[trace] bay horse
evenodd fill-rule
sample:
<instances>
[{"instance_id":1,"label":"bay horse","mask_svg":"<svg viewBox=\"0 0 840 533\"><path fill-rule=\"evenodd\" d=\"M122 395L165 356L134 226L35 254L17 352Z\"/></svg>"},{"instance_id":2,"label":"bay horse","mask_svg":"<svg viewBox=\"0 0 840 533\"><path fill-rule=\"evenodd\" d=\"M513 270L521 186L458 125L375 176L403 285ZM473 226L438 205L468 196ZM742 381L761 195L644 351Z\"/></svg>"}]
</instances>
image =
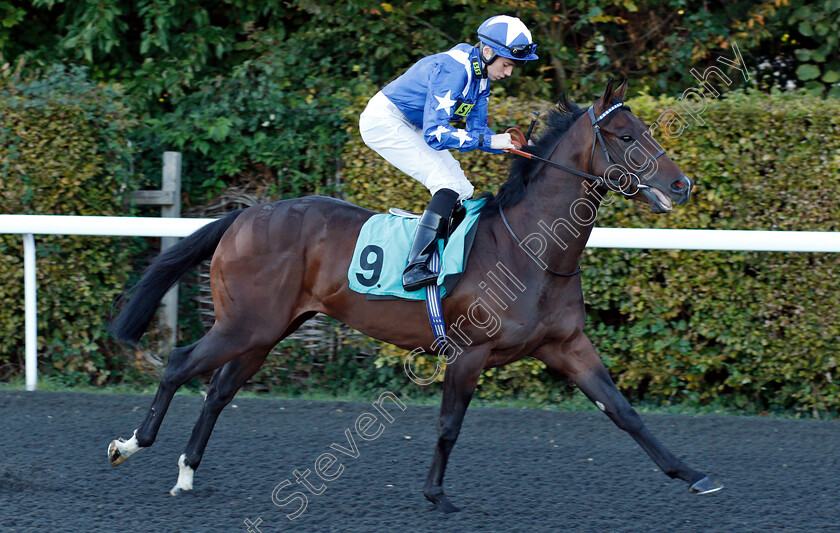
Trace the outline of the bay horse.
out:
<instances>
[{"instance_id":1,"label":"bay horse","mask_svg":"<svg viewBox=\"0 0 840 533\"><path fill-rule=\"evenodd\" d=\"M510 177L496 195L487 195L465 272L453 291L443 300L444 317L452 329L447 341L458 356L447 358L436 446L423 493L440 512L458 511L444 493L442 479L481 371L531 356L570 379L602 411L637 442L666 475L686 481L692 493L711 493L723 488L704 474L687 466L653 436L613 382L584 330L585 318L579 263L601 201L611 188L630 198L645 200L654 213L666 212L689 201L693 183L650 136L648 128L623 104L628 80L615 89L611 79L600 99L584 111L564 97L548 119L546 133L525 152L543 161L520 159L512 164ZM193 489L193 478L219 413L263 363L272 348L318 312L326 314L370 336L408 350L419 347L433 355L440 344L430 329L423 301L371 300L349 289L348 270L361 227L374 212L328 197L306 197L256 206L233 212L203 227L160 255L127 295L132 295L110 326L117 339L136 343L148 326L164 293L189 269L210 258L215 322L205 336L190 346L173 348L153 402L140 426L129 440L113 440L108 447L109 462L116 467L138 450L151 446L176 390L187 381L217 368L185 452L179 458L179 477L170 494ZM631 155L634 146L649 155L643 165L637 164ZM498 287L492 291L484 280L490 278ZM497 272L505 273L507 284L501 284ZM644 178L629 171L645 168ZM609 177L616 170L627 180Z\"/></svg>"}]
</instances>

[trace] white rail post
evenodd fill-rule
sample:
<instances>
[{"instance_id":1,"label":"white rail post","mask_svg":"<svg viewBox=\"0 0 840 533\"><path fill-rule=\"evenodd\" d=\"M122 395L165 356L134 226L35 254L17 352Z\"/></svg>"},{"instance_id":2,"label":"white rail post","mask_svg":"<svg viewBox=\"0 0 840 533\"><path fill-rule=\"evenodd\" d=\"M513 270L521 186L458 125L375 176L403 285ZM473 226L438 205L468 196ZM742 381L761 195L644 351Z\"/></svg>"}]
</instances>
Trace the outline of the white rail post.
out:
<instances>
[{"instance_id":1,"label":"white rail post","mask_svg":"<svg viewBox=\"0 0 840 533\"><path fill-rule=\"evenodd\" d=\"M161 217L180 218L181 210L180 200L181 190L181 172L182 154L178 152L163 152L163 163L162 186L161 190L151 190L137 191L132 194L132 198L138 205L161 205ZM165 343L170 350L177 345L177 329L178 285L176 284L164 297L161 302L161 312L159 320L163 330L167 331ZM161 253L178 242L179 237L161 237Z\"/></svg>"},{"instance_id":2,"label":"white rail post","mask_svg":"<svg viewBox=\"0 0 840 533\"><path fill-rule=\"evenodd\" d=\"M161 216L171 218L180 218L181 212L180 196L181 192L181 174L182 154L178 152L164 152L163 163L162 192L170 193L173 199L170 205L162 205ZM170 350L177 345L178 289L177 283L162 299L161 322L168 328L168 332L166 344ZM178 243L179 237L161 237L161 253Z\"/></svg>"},{"instance_id":3,"label":"white rail post","mask_svg":"<svg viewBox=\"0 0 840 533\"><path fill-rule=\"evenodd\" d=\"M27 391L35 391L37 383L37 309L36 286L36 253L34 235L30 233L23 236L25 311L25 375Z\"/></svg>"}]
</instances>

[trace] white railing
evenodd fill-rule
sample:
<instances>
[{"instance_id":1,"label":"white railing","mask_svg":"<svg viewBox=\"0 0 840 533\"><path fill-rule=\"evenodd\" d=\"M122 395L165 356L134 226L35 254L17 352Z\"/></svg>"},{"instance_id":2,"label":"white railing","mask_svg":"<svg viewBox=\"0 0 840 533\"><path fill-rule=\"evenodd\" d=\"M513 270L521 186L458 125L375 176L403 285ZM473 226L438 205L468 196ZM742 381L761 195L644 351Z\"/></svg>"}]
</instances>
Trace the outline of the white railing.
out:
<instances>
[{"instance_id":1,"label":"white railing","mask_svg":"<svg viewBox=\"0 0 840 533\"><path fill-rule=\"evenodd\" d=\"M37 340L35 234L108 236L185 237L214 219L32 215L0 215L0 234L22 234L24 247L25 323L26 390L35 390L37 383ZM594 228L587 247L665 249L806 252L840 252L840 232L659 229L611 228Z\"/></svg>"},{"instance_id":2,"label":"white railing","mask_svg":"<svg viewBox=\"0 0 840 533\"><path fill-rule=\"evenodd\" d=\"M37 334L36 257L34 234L111 236L168 237L182 237L190 234L215 219L156 218L148 217L109 217L87 216L31 215L0 215L0 234L22 234L24 251L25 328L25 362L26 390L35 390L37 383Z\"/></svg>"}]
</instances>

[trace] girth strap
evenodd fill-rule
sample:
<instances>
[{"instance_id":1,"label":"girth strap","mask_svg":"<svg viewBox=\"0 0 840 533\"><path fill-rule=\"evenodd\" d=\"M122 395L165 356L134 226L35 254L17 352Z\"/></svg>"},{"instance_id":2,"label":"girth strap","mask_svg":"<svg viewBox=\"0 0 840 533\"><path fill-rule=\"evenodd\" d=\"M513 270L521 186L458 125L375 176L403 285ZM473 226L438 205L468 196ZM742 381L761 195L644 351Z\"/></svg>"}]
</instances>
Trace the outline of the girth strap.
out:
<instances>
[{"instance_id":1,"label":"girth strap","mask_svg":"<svg viewBox=\"0 0 840 533\"><path fill-rule=\"evenodd\" d=\"M440 286L434 283L425 287L427 311L435 340L442 344L446 341L446 326L443 315L440 291ZM438 274L441 268L440 255L436 248L431 257L428 267L431 272Z\"/></svg>"}]
</instances>

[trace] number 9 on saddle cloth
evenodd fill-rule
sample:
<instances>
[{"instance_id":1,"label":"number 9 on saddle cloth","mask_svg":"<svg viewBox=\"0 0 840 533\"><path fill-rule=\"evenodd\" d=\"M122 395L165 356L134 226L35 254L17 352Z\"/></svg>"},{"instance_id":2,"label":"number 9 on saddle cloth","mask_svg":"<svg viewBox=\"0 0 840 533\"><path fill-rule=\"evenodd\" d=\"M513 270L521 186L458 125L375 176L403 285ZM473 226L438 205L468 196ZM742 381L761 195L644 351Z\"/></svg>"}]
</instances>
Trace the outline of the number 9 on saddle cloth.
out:
<instances>
[{"instance_id":1,"label":"number 9 on saddle cloth","mask_svg":"<svg viewBox=\"0 0 840 533\"><path fill-rule=\"evenodd\" d=\"M369 299L388 299L425 300L425 291L405 291L402 285L402 275L407 263L407 255L417 227L419 216L399 209L392 209L390 214L379 214L372 217L364 224L357 240L348 274L350 288L356 292L366 294ZM443 297L451 292L464 270L473 241L481 208L485 204L485 199L465 200L461 214L456 212L445 247L442 239L438 244L441 267L438 282Z\"/></svg>"}]
</instances>

